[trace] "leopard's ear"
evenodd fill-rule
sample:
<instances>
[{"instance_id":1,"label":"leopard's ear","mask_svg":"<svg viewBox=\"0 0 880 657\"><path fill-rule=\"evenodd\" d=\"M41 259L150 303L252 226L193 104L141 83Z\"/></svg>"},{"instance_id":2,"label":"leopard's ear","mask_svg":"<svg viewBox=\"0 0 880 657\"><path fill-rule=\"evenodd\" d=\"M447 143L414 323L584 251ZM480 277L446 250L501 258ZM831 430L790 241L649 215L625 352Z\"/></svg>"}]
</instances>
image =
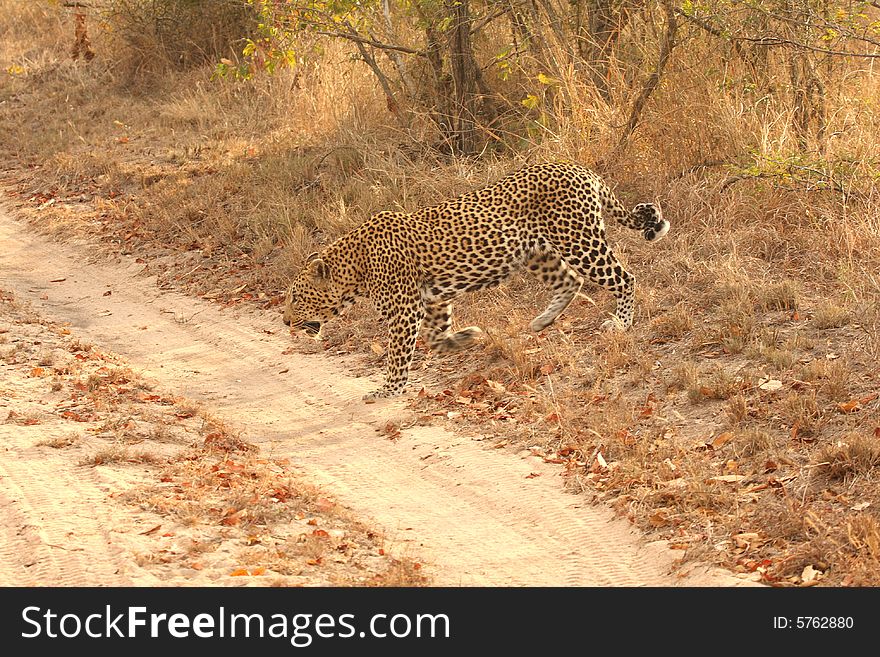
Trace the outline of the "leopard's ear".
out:
<instances>
[{"instance_id":1,"label":"leopard's ear","mask_svg":"<svg viewBox=\"0 0 880 657\"><path fill-rule=\"evenodd\" d=\"M318 252L312 252L306 259L305 264L307 264L320 257Z\"/></svg>"},{"instance_id":2,"label":"leopard's ear","mask_svg":"<svg viewBox=\"0 0 880 657\"><path fill-rule=\"evenodd\" d=\"M330 282L331 274L329 266L314 253L315 257L308 261L305 269L309 277L316 286L325 286Z\"/></svg>"}]
</instances>

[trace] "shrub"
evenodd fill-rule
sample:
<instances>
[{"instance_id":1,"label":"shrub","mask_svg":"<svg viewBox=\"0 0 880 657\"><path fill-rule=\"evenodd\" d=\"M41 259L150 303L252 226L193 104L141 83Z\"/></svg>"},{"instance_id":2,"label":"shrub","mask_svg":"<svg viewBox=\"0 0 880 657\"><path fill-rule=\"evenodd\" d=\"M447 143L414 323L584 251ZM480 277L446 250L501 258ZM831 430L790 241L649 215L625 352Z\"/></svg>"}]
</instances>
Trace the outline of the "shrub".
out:
<instances>
[{"instance_id":1,"label":"shrub","mask_svg":"<svg viewBox=\"0 0 880 657\"><path fill-rule=\"evenodd\" d=\"M131 65L133 73L142 73L168 67L182 69L217 60L234 52L238 43L252 31L256 24L256 12L245 0L107 0L104 18L111 32L117 39L122 50L120 60Z\"/></svg>"}]
</instances>

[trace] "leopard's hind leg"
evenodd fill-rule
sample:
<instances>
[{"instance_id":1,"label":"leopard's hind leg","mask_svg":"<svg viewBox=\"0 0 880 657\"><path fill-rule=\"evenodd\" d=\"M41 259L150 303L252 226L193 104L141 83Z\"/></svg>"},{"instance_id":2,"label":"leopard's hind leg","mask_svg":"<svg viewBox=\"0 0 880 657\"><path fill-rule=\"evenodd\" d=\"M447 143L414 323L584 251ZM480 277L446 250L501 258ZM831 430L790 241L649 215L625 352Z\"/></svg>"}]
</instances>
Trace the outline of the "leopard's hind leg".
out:
<instances>
[{"instance_id":1,"label":"leopard's hind leg","mask_svg":"<svg viewBox=\"0 0 880 657\"><path fill-rule=\"evenodd\" d=\"M526 263L527 270L552 288L554 295L547 307L542 313L532 320L530 327L537 333L552 324L571 302L581 288L584 279L573 268L569 266L556 250L551 247L543 246L535 249Z\"/></svg>"},{"instance_id":2,"label":"leopard's hind leg","mask_svg":"<svg viewBox=\"0 0 880 657\"><path fill-rule=\"evenodd\" d=\"M601 241L594 242L588 250L576 245L572 247L570 255L566 256L566 260L579 272L592 282L613 293L617 301L615 317L603 323L603 328L627 329L633 324L634 308L634 293L635 277L624 269L605 241L603 233Z\"/></svg>"}]
</instances>

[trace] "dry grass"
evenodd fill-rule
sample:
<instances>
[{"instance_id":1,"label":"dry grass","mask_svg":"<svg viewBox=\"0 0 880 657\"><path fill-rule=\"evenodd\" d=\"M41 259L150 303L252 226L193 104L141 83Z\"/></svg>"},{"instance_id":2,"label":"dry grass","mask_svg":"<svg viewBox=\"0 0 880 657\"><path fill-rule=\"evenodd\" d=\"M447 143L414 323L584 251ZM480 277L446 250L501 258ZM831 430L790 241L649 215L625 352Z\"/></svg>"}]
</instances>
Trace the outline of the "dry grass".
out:
<instances>
[{"instance_id":1,"label":"dry grass","mask_svg":"<svg viewBox=\"0 0 880 657\"><path fill-rule=\"evenodd\" d=\"M83 459L79 464L93 466L119 464L156 464L161 463L162 458L153 453L144 449L135 450L122 446L113 445L102 449Z\"/></svg>"},{"instance_id":2,"label":"dry grass","mask_svg":"<svg viewBox=\"0 0 880 657\"><path fill-rule=\"evenodd\" d=\"M70 447L78 444L82 441L82 437L76 433L72 433L40 441L35 444L41 446L47 446L56 449L60 449Z\"/></svg>"},{"instance_id":3,"label":"dry grass","mask_svg":"<svg viewBox=\"0 0 880 657\"><path fill-rule=\"evenodd\" d=\"M110 250L138 255L161 282L225 304L249 302L270 310L279 304L285 283L306 256L380 208L411 209L490 182L527 161L570 159L598 166L627 204L656 198L674 225L668 239L653 245L610 225L615 250L638 279L636 325L625 335L597 331L614 300L591 288L541 337L527 332L528 322L546 298L546 291L518 278L498 290L464 296L455 308L460 325L481 324L488 334L483 346L445 359L419 350L416 366L427 392L412 403L416 409L447 409L503 440L539 447L547 458L569 469L572 484L609 500L642 527L681 546L687 555L713 558L777 584L797 584L805 564L823 571L821 583L876 584L878 489L866 475L880 412L874 393L880 374L880 201L874 172L880 141L876 75L852 70L859 83L828 88L830 138L821 151L800 152L782 96L756 100L734 64L724 90L706 67L675 60L626 152L616 151L616 132L630 99L622 95L605 104L575 77L560 80L576 109L542 138L522 138L518 149L488 151L479 159L450 158L430 148L431 136L420 123L406 136L391 127L382 98L365 69L336 44L298 70L241 83L212 79L207 68L157 77L133 90L130 78L99 57L90 66L65 61L69 25L33 3L4 2L2 69L15 63L22 71L4 76L0 95L0 130L23 137L1 144L25 212L61 232L101 237ZM361 351L373 366L382 362L371 350L385 335L368 305L327 330L331 351ZM784 174L806 159L812 168L835 171L847 162L847 197ZM216 429L218 449L240 452L242 439ZM5 345L0 357L15 360L17 346Z\"/></svg>"},{"instance_id":4,"label":"dry grass","mask_svg":"<svg viewBox=\"0 0 880 657\"><path fill-rule=\"evenodd\" d=\"M818 462L818 466L831 478L836 480L849 481L854 477L870 475L874 469L880 466L880 443L876 437L868 437L864 435L854 434L842 438L833 444L824 446L815 457Z\"/></svg>"}]
</instances>

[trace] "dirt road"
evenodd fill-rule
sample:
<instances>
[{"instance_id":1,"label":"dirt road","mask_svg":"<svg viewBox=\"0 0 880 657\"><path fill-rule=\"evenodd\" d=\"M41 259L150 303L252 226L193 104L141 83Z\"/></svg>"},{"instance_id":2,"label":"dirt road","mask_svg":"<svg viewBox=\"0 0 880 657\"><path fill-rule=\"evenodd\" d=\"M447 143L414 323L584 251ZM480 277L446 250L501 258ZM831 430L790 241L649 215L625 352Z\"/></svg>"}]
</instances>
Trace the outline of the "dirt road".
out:
<instances>
[{"instance_id":1,"label":"dirt road","mask_svg":"<svg viewBox=\"0 0 880 657\"><path fill-rule=\"evenodd\" d=\"M733 585L746 583L724 572L696 568L687 576L672 571L673 552L658 544L646 544L630 525L601 506L591 506L585 497L564 493L558 469L537 459L486 447L473 437L452 434L436 427L412 427L394 442L375 432L390 419L398 421L408 414L401 400L365 406L359 398L377 382L349 377L342 363L317 355L282 355L292 344L277 315L221 308L204 301L161 290L132 257L113 264L94 260L85 246L54 244L0 211L0 288L12 290L53 320L69 322L80 335L118 353L167 388L204 403L229 422L245 429L250 439L272 457L289 457L310 478L360 515L382 526L398 552L423 559L436 585L597 585L602 586ZM12 514L52 515L51 500L30 496L28 504L2 504L2 526L8 526ZM41 484L32 478L16 478L17 466L7 465L0 489L16 485L24 493Z\"/></svg>"}]
</instances>

